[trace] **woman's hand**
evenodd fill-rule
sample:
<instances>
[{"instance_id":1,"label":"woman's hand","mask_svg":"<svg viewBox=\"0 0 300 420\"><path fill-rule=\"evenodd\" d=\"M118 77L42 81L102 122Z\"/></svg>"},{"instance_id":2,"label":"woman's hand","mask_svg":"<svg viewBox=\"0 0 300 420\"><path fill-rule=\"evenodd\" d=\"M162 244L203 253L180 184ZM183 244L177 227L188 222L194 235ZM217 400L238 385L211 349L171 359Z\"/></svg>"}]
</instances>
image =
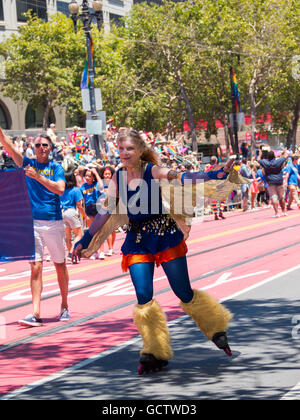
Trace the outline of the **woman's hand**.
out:
<instances>
[{"instance_id":1,"label":"woman's hand","mask_svg":"<svg viewBox=\"0 0 300 420\"><path fill-rule=\"evenodd\" d=\"M77 264L80 261L81 257L81 253L83 248L82 244L78 244L78 246L77 247L73 249L72 256L72 262L73 264Z\"/></svg>"},{"instance_id":2,"label":"woman's hand","mask_svg":"<svg viewBox=\"0 0 300 420\"><path fill-rule=\"evenodd\" d=\"M232 158L228 160L225 165L223 169L223 170L225 173L229 173L234 165L235 161L235 158Z\"/></svg>"}]
</instances>

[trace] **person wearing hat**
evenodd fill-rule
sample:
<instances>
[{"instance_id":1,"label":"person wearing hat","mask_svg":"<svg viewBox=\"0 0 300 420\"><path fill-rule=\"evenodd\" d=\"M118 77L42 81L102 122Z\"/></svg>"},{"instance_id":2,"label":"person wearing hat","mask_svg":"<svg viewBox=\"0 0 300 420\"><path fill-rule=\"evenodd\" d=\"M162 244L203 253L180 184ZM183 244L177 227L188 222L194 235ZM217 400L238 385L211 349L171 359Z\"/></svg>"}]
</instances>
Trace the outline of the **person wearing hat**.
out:
<instances>
[{"instance_id":1,"label":"person wearing hat","mask_svg":"<svg viewBox=\"0 0 300 420\"><path fill-rule=\"evenodd\" d=\"M54 130L55 130L55 124L53 123L51 123L50 126L47 131L47 134L50 138L52 142L52 143L56 143L57 139L57 137Z\"/></svg>"}]
</instances>

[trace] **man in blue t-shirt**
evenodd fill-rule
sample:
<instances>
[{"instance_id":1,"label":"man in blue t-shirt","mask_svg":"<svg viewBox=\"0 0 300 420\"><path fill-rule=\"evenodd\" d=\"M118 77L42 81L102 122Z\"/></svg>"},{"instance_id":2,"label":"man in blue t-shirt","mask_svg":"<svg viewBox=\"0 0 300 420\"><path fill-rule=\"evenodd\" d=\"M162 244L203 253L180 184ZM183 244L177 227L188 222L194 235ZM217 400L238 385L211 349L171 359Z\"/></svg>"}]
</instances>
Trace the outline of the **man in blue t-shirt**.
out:
<instances>
[{"instance_id":1,"label":"man in blue t-shirt","mask_svg":"<svg viewBox=\"0 0 300 420\"><path fill-rule=\"evenodd\" d=\"M298 185L300 178L299 171L299 167L298 163L299 157L298 155L294 155L293 154L291 164L290 162L284 170L284 171L288 176L287 181L289 192L289 197L288 201L287 210L291 210L291 206L293 202L294 201L295 201L299 209L300 207L300 203L298 195Z\"/></svg>"},{"instance_id":2,"label":"man in blue t-shirt","mask_svg":"<svg viewBox=\"0 0 300 420\"><path fill-rule=\"evenodd\" d=\"M65 182L64 171L61 165L56 162L48 160L52 147L51 138L43 134L37 136L34 142L34 147L36 158L32 159L23 156L16 148L12 142L3 132L0 127L0 142L13 159L17 166L25 170L27 186L32 208L35 242L35 261L31 263L31 286L33 305L33 313L20 320L19 324L23 326L42 326L42 321L40 315L40 307L42 288L42 276L44 248L47 247L56 269L62 299L61 310L59 319L66 322L70 319L67 302L69 277L66 265L65 254L64 225L62 219L62 215L60 201L59 197L64 193L65 187Z\"/></svg>"}]
</instances>

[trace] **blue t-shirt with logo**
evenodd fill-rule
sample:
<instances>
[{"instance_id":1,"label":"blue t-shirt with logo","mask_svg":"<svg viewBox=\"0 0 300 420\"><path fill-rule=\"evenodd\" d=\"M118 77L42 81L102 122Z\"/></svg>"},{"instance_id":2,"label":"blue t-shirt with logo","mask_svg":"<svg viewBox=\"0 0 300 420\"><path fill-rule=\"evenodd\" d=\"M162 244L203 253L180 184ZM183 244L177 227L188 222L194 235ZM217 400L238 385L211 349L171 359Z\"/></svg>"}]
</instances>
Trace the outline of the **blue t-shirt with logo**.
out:
<instances>
[{"instance_id":1,"label":"blue t-shirt with logo","mask_svg":"<svg viewBox=\"0 0 300 420\"><path fill-rule=\"evenodd\" d=\"M62 213L61 209L60 196L50 191L44 186L36 180L26 176L27 186L32 208L33 219L36 220L48 220L46 221L62 220ZM40 163L35 159L30 159L24 156L23 161L23 168L29 165L33 167L39 173L46 178L56 182L60 180L65 181L64 169L60 164L54 161L50 161L46 163Z\"/></svg>"},{"instance_id":2,"label":"blue t-shirt with logo","mask_svg":"<svg viewBox=\"0 0 300 420\"><path fill-rule=\"evenodd\" d=\"M98 187L98 182L94 182L91 184L84 183L80 188L85 202L86 207L87 206L96 203L101 194Z\"/></svg>"},{"instance_id":3,"label":"blue t-shirt with logo","mask_svg":"<svg viewBox=\"0 0 300 420\"><path fill-rule=\"evenodd\" d=\"M290 163L283 171L289 174L288 181L288 185L298 185L299 166L300 165L295 165L292 163Z\"/></svg>"},{"instance_id":4,"label":"blue t-shirt with logo","mask_svg":"<svg viewBox=\"0 0 300 420\"><path fill-rule=\"evenodd\" d=\"M60 200L62 205L62 208L65 210L71 208L76 208L76 203L82 200L83 200L83 195L81 189L78 187L74 187L70 188L67 188L62 196L60 196Z\"/></svg>"}]
</instances>

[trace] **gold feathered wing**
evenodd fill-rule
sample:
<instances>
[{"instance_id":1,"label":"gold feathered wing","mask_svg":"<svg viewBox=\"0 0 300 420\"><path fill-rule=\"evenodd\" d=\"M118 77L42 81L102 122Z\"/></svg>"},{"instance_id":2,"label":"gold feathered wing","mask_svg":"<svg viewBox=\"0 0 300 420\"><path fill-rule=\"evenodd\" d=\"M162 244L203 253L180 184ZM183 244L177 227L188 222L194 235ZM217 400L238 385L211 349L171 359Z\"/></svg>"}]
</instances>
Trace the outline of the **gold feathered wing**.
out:
<instances>
[{"instance_id":1,"label":"gold feathered wing","mask_svg":"<svg viewBox=\"0 0 300 420\"><path fill-rule=\"evenodd\" d=\"M242 184L249 184L249 179L243 178L237 171L232 170L226 180L212 180L194 185L189 184L181 185L174 185L168 181L163 181L160 183L163 203L165 213L170 214L177 224L179 228L183 233L185 238L187 238L190 230L195 207L203 202L204 198L213 198L219 201L226 200L230 193ZM126 208L122 204L122 200L119 200L116 205L116 199L107 199L104 207L112 213L105 224L94 236L88 248L82 251L82 256L88 258L96 252L105 241L109 235L115 231L118 227L126 225L129 221Z\"/></svg>"},{"instance_id":2,"label":"gold feathered wing","mask_svg":"<svg viewBox=\"0 0 300 420\"><path fill-rule=\"evenodd\" d=\"M108 236L114 232L118 227L122 226L127 225L129 221L127 213L127 209L122 206L122 201L111 198L107 198L103 207L107 210L111 212L111 214L107 221L99 231L94 235L92 240L90 243L88 248L82 251L82 257L88 258L98 251L99 247L104 243ZM114 204L108 204L110 203L116 203Z\"/></svg>"},{"instance_id":3,"label":"gold feathered wing","mask_svg":"<svg viewBox=\"0 0 300 420\"><path fill-rule=\"evenodd\" d=\"M215 199L219 201L226 200L231 192L242 184L249 184L249 179L243 177L233 168L225 180L212 180L198 183L193 185L187 183L183 186L165 182L161 183L162 198L164 207L176 222L178 226L184 234L185 240L188 236L191 228L192 220L195 215L195 208L199 206L200 208L203 207L205 198Z\"/></svg>"}]
</instances>

